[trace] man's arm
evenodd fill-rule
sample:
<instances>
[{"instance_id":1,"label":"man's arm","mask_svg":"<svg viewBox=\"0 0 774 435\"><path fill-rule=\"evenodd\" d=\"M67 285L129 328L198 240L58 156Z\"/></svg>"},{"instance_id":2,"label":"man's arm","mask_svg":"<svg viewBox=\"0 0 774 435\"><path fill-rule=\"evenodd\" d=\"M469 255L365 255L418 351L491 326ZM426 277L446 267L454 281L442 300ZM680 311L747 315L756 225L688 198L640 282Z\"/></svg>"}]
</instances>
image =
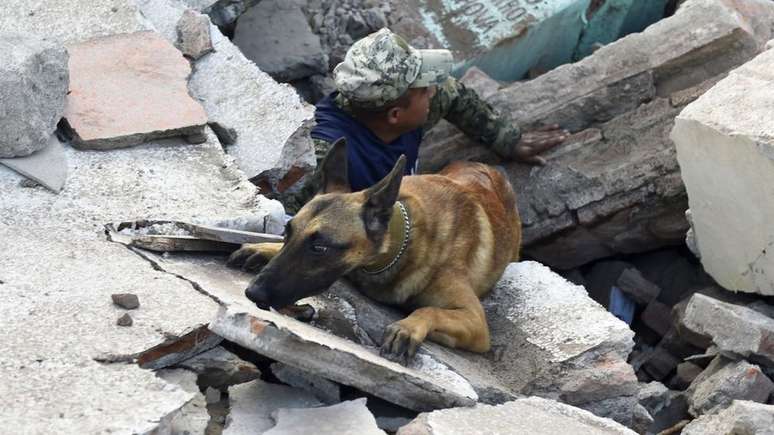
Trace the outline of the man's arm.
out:
<instances>
[{"instance_id":1,"label":"man's arm","mask_svg":"<svg viewBox=\"0 0 774 435\"><path fill-rule=\"evenodd\" d=\"M461 130L470 138L482 144L490 147L501 157L509 159L515 158L514 151L515 145L521 140L521 132L518 126L507 120L487 102L480 98L478 94L450 76L446 82L438 87L435 95L432 100L428 120L424 127L425 132L436 125L441 119L445 119L453 124Z\"/></svg>"},{"instance_id":2,"label":"man's arm","mask_svg":"<svg viewBox=\"0 0 774 435\"><path fill-rule=\"evenodd\" d=\"M313 139L317 168L313 174L309 174L304 180L299 189L280 194L272 195L271 197L280 201L285 207L286 213L290 214L294 214L318 192L321 186L321 175L319 171L320 165L322 161L330 149L332 144L326 141L319 139Z\"/></svg>"}]
</instances>

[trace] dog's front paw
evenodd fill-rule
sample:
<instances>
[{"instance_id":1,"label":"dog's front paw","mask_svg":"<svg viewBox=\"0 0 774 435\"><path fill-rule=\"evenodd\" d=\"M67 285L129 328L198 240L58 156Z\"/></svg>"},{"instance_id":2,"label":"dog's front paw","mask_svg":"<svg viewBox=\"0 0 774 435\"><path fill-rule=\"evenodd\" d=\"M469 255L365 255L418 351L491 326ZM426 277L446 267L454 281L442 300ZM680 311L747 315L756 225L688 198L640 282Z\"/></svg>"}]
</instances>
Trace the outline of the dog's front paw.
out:
<instances>
[{"instance_id":1,"label":"dog's front paw","mask_svg":"<svg viewBox=\"0 0 774 435\"><path fill-rule=\"evenodd\" d=\"M227 262L227 266L240 269L251 272L258 272L267 264L269 260L262 252L259 246L255 244L244 244L241 248L231 254Z\"/></svg>"},{"instance_id":2,"label":"dog's front paw","mask_svg":"<svg viewBox=\"0 0 774 435\"><path fill-rule=\"evenodd\" d=\"M392 361L401 363L406 366L413 358L419 346L424 340L425 336L418 330L400 322L395 322L387 327L384 332L380 351L380 355Z\"/></svg>"}]
</instances>

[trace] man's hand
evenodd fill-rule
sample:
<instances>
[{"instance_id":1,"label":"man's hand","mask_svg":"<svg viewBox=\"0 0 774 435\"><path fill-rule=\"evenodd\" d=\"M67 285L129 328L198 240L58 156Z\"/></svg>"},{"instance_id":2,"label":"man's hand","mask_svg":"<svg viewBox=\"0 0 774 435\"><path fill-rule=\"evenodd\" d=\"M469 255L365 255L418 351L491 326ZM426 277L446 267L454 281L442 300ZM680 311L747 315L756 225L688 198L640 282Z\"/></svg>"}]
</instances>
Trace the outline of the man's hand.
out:
<instances>
[{"instance_id":1,"label":"man's hand","mask_svg":"<svg viewBox=\"0 0 774 435\"><path fill-rule=\"evenodd\" d=\"M520 140L515 146L513 156L515 160L527 163L539 165L545 165L547 160L537 155L560 144L569 137L569 131L559 128L559 125L554 124L545 126L533 131L523 133Z\"/></svg>"}]
</instances>

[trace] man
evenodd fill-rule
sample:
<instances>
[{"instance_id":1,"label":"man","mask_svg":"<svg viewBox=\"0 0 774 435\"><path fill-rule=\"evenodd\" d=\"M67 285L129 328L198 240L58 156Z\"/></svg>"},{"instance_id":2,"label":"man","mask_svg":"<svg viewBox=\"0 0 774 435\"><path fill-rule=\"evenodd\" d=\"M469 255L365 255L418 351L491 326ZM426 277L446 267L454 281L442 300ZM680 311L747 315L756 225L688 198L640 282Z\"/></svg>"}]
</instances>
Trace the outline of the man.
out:
<instances>
[{"instance_id":1,"label":"man","mask_svg":"<svg viewBox=\"0 0 774 435\"><path fill-rule=\"evenodd\" d=\"M568 132L552 126L522 135L518 127L505 120L473 91L449 76L452 65L452 54L447 50L417 50L386 27L354 43L343 60L334 70L334 80L338 90L319 102L316 107L316 126L312 131L318 165L338 138L346 137L348 146L348 171L351 188L355 191L369 187L384 177L403 153L407 156L406 174L416 174L419 148L423 135L443 118L455 125L475 141L491 147L500 157L536 164L546 163L536 154L562 143ZM279 196L289 213L297 212L320 188L320 174L308 178L299 191Z\"/></svg>"}]
</instances>

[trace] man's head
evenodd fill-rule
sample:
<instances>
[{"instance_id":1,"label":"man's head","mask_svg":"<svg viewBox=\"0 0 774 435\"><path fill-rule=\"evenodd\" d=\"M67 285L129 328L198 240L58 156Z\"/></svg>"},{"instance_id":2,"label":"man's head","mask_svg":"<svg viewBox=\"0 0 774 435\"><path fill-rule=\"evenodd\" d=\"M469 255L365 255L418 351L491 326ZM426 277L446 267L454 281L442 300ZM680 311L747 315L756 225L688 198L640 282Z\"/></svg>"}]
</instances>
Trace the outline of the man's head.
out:
<instances>
[{"instance_id":1,"label":"man's head","mask_svg":"<svg viewBox=\"0 0 774 435\"><path fill-rule=\"evenodd\" d=\"M343 62L334 69L334 79L338 90L348 103L358 118L367 122L385 122L400 130L409 131L422 125L426 120L430 101L436 86L442 84L447 78L452 66L452 54L447 50L418 50L410 46L404 39L385 28L360 40L349 49Z\"/></svg>"},{"instance_id":2,"label":"man's head","mask_svg":"<svg viewBox=\"0 0 774 435\"><path fill-rule=\"evenodd\" d=\"M387 176L371 188L357 192L351 192L347 174L346 142L341 138L335 144L322 163L323 190L305 205L287 225L284 245L280 253L267 264L246 290L246 297L262 307L282 308L303 298L324 292L339 278L356 268L367 264L380 254L393 212L393 207L397 199L406 161L402 156Z\"/></svg>"}]
</instances>

